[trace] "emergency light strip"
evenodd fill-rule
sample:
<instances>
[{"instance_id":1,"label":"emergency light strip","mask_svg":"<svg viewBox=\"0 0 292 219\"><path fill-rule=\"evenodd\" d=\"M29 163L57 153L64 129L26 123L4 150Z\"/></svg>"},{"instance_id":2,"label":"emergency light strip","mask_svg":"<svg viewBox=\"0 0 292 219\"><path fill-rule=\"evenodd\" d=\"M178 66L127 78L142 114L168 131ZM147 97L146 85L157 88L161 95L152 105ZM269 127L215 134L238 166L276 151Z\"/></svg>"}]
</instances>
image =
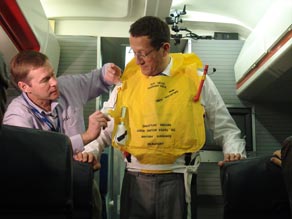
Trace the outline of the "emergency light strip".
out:
<instances>
[{"instance_id":1,"label":"emergency light strip","mask_svg":"<svg viewBox=\"0 0 292 219\"><path fill-rule=\"evenodd\" d=\"M205 65L203 74L201 78L200 84L196 95L194 98L194 100L195 102L199 100L203 85L206 78L206 74L208 73L208 65Z\"/></svg>"}]
</instances>

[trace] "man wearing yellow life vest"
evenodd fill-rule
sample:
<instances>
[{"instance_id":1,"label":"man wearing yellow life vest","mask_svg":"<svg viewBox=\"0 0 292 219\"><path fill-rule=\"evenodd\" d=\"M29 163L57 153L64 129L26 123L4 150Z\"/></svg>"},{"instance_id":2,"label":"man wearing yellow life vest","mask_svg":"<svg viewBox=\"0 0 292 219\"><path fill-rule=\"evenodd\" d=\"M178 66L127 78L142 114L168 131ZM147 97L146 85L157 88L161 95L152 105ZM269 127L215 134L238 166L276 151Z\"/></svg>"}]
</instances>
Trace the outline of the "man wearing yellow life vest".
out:
<instances>
[{"instance_id":1,"label":"man wearing yellow life vest","mask_svg":"<svg viewBox=\"0 0 292 219\"><path fill-rule=\"evenodd\" d=\"M121 194L120 219L149 218L186 219L191 205L192 218L196 218L195 196L196 192L196 174L199 163L199 151L205 143L205 136L204 119L214 132L214 138L223 147L224 160L219 162L220 166L227 162L241 159L246 157L244 140L240 138L240 132L228 111L219 93L210 78L206 77L199 100L194 101L194 97L198 92L202 74L196 70L203 67L200 59L194 54L170 54L170 31L168 25L157 17L146 16L139 19L131 25L129 42L135 57L126 67L122 77L122 83L115 87L108 101L104 103L104 109L111 109L108 113L113 118L97 140L87 145L85 151L94 152L98 157L106 145L112 145L120 150L125 156L126 167Z\"/></svg>"}]
</instances>

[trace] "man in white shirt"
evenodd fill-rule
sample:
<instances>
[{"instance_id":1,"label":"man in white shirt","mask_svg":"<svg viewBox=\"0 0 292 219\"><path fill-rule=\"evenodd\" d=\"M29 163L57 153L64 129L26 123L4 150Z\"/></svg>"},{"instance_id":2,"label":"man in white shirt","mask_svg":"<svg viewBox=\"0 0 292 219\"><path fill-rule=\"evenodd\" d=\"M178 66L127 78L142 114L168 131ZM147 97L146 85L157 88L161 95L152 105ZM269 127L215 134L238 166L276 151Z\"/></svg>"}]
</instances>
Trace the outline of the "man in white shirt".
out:
<instances>
[{"instance_id":1,"label":"man in white shirt","mask_svg":"<svg viewBox=\"0 0 292 219\"><path fill-rule=\"evenodd\" d=\"M196 218L195 196L196 192L196 174L199 163L198 151L202 148L205 142L205 132L204 123L208 123L208 128L213 130L215 141L223 147L224 160L219 162L220 167L226 162L242 159L246 157L245 142L240 136L240 131L228 111L218 91L209 77L204 78L196 69L203 67L199 58L194 54L170 54L170 33L168 25L157 17L146 16L139 19L131 25L129 42L136 57L127 66L122 77L122 83L114 89L108 101L104 103L104 108L114 119L110 121L107 128L102 131L98 139L85 147L85 151L94 153L98 157L106 145L112 145L122 151L125 156L126 168L121 195L120 219L139 218L152 218L185 219L190 211L187 210L191 203L192 218ZM205 79L199 99L194 100L195 96L200 93L200 82Z\"/></svg>"}]
</instances>

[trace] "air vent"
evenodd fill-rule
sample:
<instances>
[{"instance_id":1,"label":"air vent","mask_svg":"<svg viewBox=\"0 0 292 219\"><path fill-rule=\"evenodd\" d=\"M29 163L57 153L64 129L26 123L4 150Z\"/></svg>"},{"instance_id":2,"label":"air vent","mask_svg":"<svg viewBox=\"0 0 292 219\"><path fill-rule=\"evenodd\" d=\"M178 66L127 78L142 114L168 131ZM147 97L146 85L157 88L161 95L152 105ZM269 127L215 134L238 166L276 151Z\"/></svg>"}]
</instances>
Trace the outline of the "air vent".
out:
<instances>
[{"instance_id":1,"label":"air vent","mask_svg":"<svg viewBox=\"0 0 292 219\"><path fill-rule=\"evenodd\" d=\"M238 40L238 33L233 33L219 32L215 32L214 35L214 39L217 40Z\"/></svg>"}]
</instances>

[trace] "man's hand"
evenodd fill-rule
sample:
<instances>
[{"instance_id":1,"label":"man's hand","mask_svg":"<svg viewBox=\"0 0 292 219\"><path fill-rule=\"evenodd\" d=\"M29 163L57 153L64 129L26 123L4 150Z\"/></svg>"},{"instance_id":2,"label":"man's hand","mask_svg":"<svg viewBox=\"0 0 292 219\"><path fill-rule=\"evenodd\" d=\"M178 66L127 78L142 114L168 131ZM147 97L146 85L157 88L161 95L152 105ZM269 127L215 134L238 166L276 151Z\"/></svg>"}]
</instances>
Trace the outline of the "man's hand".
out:
<instances>
[{"instance_id":1,"label":"man's hand","mask_svg":"<svg viewBox=\"0 0 292 219\"><path fill-rule=\"evenodd\" d=\"M281 150L277 150L273 153L273 157L271 159L272 162L278 166L282 167L280 166L282 165L281 156Z\"/></svg>"},{"instance_id":2,"label":"man's hand","mask_svg":"<svg viewBox=\"0 0 292 219\"><path fill-rule=\"evenodd\" d=\"M84 144L85 145L96 139L100 134L101 130L102 127L103 129L107 127L107 122L110 121L110 118L106 115L99 111L97 111L95 112L89 116L88 128L87 129L81 136Z\"/></svg>"},{"instance_id":3,"label":"man's hand","mask_svg":"<svg viewBox=\"0 0 292 219\"><path fill-rule=\"evenodd\" d=\"M239 153L235 154L233 153L229 154L228 152L228 154L224 154L224 159L223 161L219 161L218 164L221 168L223 166L225 162L229 162L238 160L243 159Z\"/></svg>"},{"instance_id":4,"label":"man's hand","mask_svg":"<svg viewBox=\"0 0 292 219\"><path fill-rule=\"evenodd\" d=\"M121 69L116 65L112 63L108 63L106 64L105 64L103 69L104 71L104 79L109 85L118 84L121 80L120 81L121 73Z\"/></svg>"},{"instance_id":5,"label":"man's hand","mask_svg":"<svg viewBox=\"0 0 292 219\"><path fill-rule=\"evenodd\" d=\"M74 155L74 159L81 162L85 163L89 163L92 164L93 168L93 170L97 170L101 168L101 164L100 163L93 154L89 152L90 153L84 152L79 152L78 154Z\"/></svg>"}]
</instances>

